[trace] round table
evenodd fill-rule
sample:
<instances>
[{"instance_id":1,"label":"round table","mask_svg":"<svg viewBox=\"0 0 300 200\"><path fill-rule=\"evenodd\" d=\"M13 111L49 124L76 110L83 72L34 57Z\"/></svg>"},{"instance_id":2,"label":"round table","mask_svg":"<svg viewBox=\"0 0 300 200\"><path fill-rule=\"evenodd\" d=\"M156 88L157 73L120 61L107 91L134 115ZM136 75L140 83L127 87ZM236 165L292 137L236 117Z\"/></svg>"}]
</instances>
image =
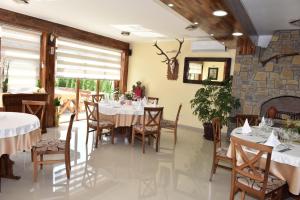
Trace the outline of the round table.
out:
<instances>
[{"instance_id":1,"label":"round table","mask_svg":"<svg viewBox=\"0 0 300 200\"><path fill-rule=\"evenodd\" d=\"M296 195L300 194L300 143L293 143L291 149L291 150L280 152L280 148L273 148L272 156L271 159L270 172L282 180L286 180L289 186L289 191ZM269 130L258 128L260 127L251 127L252 131L248 134L242 134L242 127L238 127L232 131L231 135L245 140L257 143L263 143L267 140L273 129L275 132L277 128L269 128ZM227 157L231 157L231 146L230 146L227 153Z\"/></svg>"},{"instance_id":2,"label":"round table","mask_svg":"<svg viewBox=\"0 0 300 200\"><path fill-rule=\"evenodd\" d=\"M122 105L121 106L119 102L100 102L99 104L99 108L100 118L113 121L115 123L115 127L129 127L139 122L140 122L141 118L144 114L144 107L140 105L137 104L137 102L131 102L134 104L130 105L126 105L126 104Z\"/></svg>"},{"instance_id":3,"label":"round table","mask_svg":"<svg viewBox=\"0 0 300 200\"><path fill-rule=\"evenodd\" d=\"M18 179L19 177L13 175L12 167L13 163L8 156L14 154L19 151L30 150L32 146L36 144L41 138L40 122L37 116L25 113L11 112L0 112L0 152L1 160L0 158L1 170L1 177L9 178Z\"/></svg>"}]
</instances>

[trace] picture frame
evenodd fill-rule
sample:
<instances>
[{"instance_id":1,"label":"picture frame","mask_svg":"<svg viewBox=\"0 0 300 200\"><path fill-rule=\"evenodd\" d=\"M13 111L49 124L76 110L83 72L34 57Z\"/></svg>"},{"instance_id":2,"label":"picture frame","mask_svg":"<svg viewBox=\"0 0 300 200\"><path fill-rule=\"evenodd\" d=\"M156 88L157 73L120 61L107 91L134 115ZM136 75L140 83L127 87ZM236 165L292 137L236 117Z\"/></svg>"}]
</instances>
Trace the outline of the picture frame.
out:
<instances>
[{"instance_id":1,"label":"picture frame","mask_svg":"<svg viewBox=\"0 0 300 200\"><path fill-rule=\"evenodd\" d=\"M218 80L218 68L213 67L209 67L208 70L208 78L211 80Z\"/></svg>"}]
</instances>

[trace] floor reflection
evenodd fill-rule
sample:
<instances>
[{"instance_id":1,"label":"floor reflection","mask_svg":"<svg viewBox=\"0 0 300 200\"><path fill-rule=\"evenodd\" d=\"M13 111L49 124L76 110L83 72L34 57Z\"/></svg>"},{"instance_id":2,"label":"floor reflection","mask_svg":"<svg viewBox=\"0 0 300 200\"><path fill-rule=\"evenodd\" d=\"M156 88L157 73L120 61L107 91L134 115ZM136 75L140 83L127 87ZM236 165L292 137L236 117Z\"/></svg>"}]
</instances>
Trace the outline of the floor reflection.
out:
<instances>
[{"instance_id":1,"label":"floor reflection","mask_svg":"<svg viewBox=\"0 0 300 200\"><path fill-rule=\"evenodd\" d=\"M3 180L2 192L0 195L0 200L29 199L49 200L70 199L74 200L103 199L107 200L120 199L150 199L174 200L191 199L226 199L229 194L230 184L230 173L222 170L218 170L213 182L209 183L208 179L211 165L212 143L203 140L199 132L190 129L180 128L178 132L178 142L175 148L173 145L173 135L162 132L161 145L160 153L155 153L155 148L147 145L146 154L142 154L141 145L138 141L134 146L130 145L124 135L118 135L116 139L116 144L112 145L109 137L104 137L103 142L96 150L94 147L94 135L90 134L87 146L85 143L86 131L86 121L74 122L71 141L71 179L68 181L66 177L64 163L45 166L44 169L39 171L37 184L32 182L32 165L29 152L21 152L11 158L16 161L15 169L22 177L20 181ZM66 135L67 123L61 125L59 128L49 129L47 134L42 136L46 138L51 137L65 139ZM15 192L15 188L18 188L18 193Z\"/></svg>"}]
</instances>

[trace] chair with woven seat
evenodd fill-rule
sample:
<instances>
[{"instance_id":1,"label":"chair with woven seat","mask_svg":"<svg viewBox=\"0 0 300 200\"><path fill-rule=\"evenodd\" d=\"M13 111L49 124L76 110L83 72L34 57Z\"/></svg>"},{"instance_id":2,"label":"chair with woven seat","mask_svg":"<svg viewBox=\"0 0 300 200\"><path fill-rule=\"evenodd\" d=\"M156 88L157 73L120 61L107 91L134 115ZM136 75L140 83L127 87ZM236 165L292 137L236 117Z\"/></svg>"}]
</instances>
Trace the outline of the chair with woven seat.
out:
<instances>
[{"instance_id":1,"label":"chair with woven seat","mask_svg":"<svg viewBox=\"0 0 300 200\"><path fill-rule=\"evenodd\" d=\"M249 115L243 114L239 114L237 115L236 116L236 127L240 127L244 125L246 119L248 119L248 122L250 126L258 126L259 124L259 116L257 115Z\"/></svg>"},{"instance_id":2,"label":"chair with woven seat","mask_svg":"<svg viewBox=\"0 0 300 200\"><path fill-rule=\"evenodd\" d=\"M56 163L65 162L65 166L66 170L67 178L70 179L71 164L70 161L70 144L72 128L75 115L76 114L72 114L70 118L70 120L67 132L66 140L64 141L58 139L42 140L32 147L33 169L33 179L35 183L37 180L38 169L38 165L40 165L41 170L42 169L44 164L52 164ZM44 160L44 155L50 155L59 154L64 154L64 159L58 160ZM38 157L40 157L40 160L38 160Z\"/></svg>"},{"instance_id":3,"label":"chair with woven seat","mask_svg":"<svg viewBox=\"0 0 300 200\"><path fill-rule=\"evenodd\" d=\"M241 198L244 200L246 193L257 198L261 200L268 198L282 200L282 195L283 187L286 183L286 182L274 176L269 173L271 158L272 151L273 147L247 141L233 136L231 138L231 144L232 164L233 168L232 170L231 187L230 200L234 200L235 194L239 191L241 191Z\"/></svg>"},{"instance_id":4,"label":"chair with woven seat","mask_svg":"<svg viewBox=\"0 0 300 200\"><path fill-rule=\"evenodd\" d=\"M158 105L159 98L157 97L147 97L148 103L151 104L157 103Z\"/></svg>"},{"instance_id":5,"label":"chair with woven seat","mask_svg":"<svg viewBox=\"0 0 300 200\"><path fill-rule=\"evenodd\" d=\"M99 94L97 95L91 95L92 97L92 102L97 103L99 103L103 98L104 100L104 94Z\"/></svg>"},{"instance_id":6,"label":"chair with woven seat","mask_svg":"<svg viewBox=\"0 0 300 200\"><path fill-rule=\"evenodd\" d=\"M219 161L221 161L227 163L231 165L231 158L230 158L226 156L227 152L227 148L222 147L221 142L221 122L220 118L217 117L213 119L212 118L213 135L214 139L213 141L214 145L213 152L213 160L210 178L209 181L212 181L212 178L213 176L216 172L217 167L220 167L226 169L231 170L231 168L227 166L220 164Z\"/></svg>"},{"instance_id":7,"label":"chair with woven seat","mask_svg":"<svg viewBox=\"0 0 300 200\"><path fill-rule=\"evenodd\" d=\"M178 108L178 109L175 121L168 120L164 120L164 118L161 122L161 128L167 129L173 131L174 135L174 145L176 145L177 141L177 129L179 117L182 106L182 104L180 104Z\"/></svg>"},{"instance_id":8,"label":"chair with woven seat","mask_svg":"<svg viewBox=\"0 0 300 200\"><path fill-rule=\"evenodd\" d=\"M45 101L38 101L26 100L22 100L22 112L24 113L28 113L34 115L35 115L39 118L41 126L42 128L42 125L44 118L47 102Z\"/></svg>"},{"instance_id":9,"label":"chair with woven seat","mask_svg":"<svg viewBox=\"0 0 300 200\"><path fill-rule=\"evenodd\" d=\"M135 139L136 138L140 139L142 142L142 150L144 154L145 152L145 138L148 137L149 142L151 138L157 139L156 140L156 152L158 152L160 140L161 127L160 126L163 111L163 107L145 107L144 110L143 120L142 124L132 126L132 145L134 145Z\"/></svg>"},{"instance_id":10,"label":"chair with woven seat","mask_svg":"<svg viewBox=\"0 0 300 200\"><path fill-rule=\"evenodd\" d=\"M99 111L99 107L98 103L84 101L86 111L87 127L86 144L88 143L89 133L92 132L96 132L96 141L95 146L97 149L99 139L99 137L101 142L102 140L103 129L109 129L111 134L111 141L113 145L114 143L114 131L115 125L113 122L106 120L100 120Z\"/></svg>"}]
</instances>

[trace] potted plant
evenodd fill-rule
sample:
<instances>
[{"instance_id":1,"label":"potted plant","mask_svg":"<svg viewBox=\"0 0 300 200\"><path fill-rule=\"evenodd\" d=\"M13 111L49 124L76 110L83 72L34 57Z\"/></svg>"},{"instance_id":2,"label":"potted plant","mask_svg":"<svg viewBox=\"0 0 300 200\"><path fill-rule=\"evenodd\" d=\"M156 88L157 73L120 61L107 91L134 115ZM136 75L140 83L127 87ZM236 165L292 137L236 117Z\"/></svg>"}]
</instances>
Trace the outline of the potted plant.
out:
<instances>
[{"instance_id":1,"label":"potted plant","mask_svg":"<svg viewBox=\"0 0 300 200\"><path fill-rule=\"evenodd\" d=\"M4 57L1 61L1 67L0 65L1 71L1 75L3 79L2 84L2 92L4 93L8 91L8 73L10 65L10 63L8 59Z\"/></svg>"},{"instance_id":2,"label":"potted plant","mask_svg":"<svg viewBox=\"0 0 300 200\"><path fill-rule=\"evenodd\" d=\"M193 114L197 116L200 121L203 122L204 132L204 137L209 140L213 140L213 133L211 120L215 117L220 117L221 121L222 121L222 125L226 125L230 114L233 108L236 109L241 106L239 100L231 95L232 78L231 78L224 81L224 86L219 86L213 85L211 80L203 80L203 87L199 89L196 93L194 97L190 102L193 110Z\"/></svg>"},{"instance_id":3,"label":"potted plant","mask_svg":"<svg viewBox=\"0 0 300 200\"><path fill-rule=\"evenodd\" d=\"M133 93L130 91L129 91L125 93L125 97L126 103L127 105L131 105L132 103L133 97Z\"/></svg>"},{"instance_id":4,"label":"potted plant","mask_svg":"<svg viewBox=\"0 0 300 200\"><path fill-rule=\"evenodd\" d=\"M55 97L57 98L54 98L55 113L55 127L58 127L59 125L59 120L60 116L59 109L61 105L60 100L62 98L58 97Z\"/></svg>"}]
</instances>

